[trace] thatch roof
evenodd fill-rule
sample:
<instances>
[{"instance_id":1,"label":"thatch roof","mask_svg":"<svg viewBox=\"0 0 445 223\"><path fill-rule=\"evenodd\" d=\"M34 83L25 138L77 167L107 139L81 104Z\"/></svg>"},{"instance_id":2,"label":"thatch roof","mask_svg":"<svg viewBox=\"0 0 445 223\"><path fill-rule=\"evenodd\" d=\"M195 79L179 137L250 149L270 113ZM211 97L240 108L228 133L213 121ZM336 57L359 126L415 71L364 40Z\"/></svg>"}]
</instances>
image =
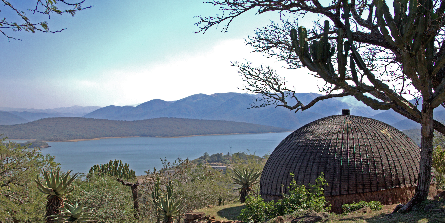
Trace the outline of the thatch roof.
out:
<instances>
[{"instance_id":1,"label":"thatch roof","mask_svg":"<svg viewBox=\"0 0 445 223\"><path fill-rule=\"evenodd\" d=\"M329 185L325 187L325 196L332 196L370 192L399 187L416 186L420 157L420 149L411 139L401 132L388 124L370 118L348 115L338 115L319 119L304 126L290 134L278 145L269 158L263 170L260 182L262 195L275 197L287 192L287 187L291 181L290 173L294 173L296 182L301 185L313 184L322 171Z\"/></svg>"}]
</instances>

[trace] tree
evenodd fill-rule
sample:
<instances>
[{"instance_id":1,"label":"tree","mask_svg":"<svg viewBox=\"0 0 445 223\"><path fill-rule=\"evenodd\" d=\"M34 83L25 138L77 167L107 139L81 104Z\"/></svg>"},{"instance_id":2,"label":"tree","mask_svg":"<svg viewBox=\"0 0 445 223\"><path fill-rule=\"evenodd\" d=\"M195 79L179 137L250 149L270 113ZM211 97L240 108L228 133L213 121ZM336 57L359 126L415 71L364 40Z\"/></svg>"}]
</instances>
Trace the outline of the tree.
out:
<instances>
[{"instance_id":1,"label":"tree","mask_svg":"<svg viewBox=\"0 0 445 223\"><path fill-rule=\"evenodd\" d=\"M46 16L49 20L54 13L58 15L69 14L74 16L76 12L90 8L92 6L83 7L84 0L74 3L70 3L64 0L36 0L36 3L32 5L27 5L30 4L26 2L16 3L11 3L5 0L2 0L6 12L18 15L12 18L4 18L0 20L0 33L4 35L9 40L11 39L18 40L14 37L9 35L6 30L19 31L25 31L34 33L36 32L55 33L63 31L65 29L55 30L51 30L49 27L48 22L39 18L35 14ZM25 10L29 11L33 15L28 15ZM34 7L30 9L25 9L26 7L30 7Z\"/></svg>"},{"instance_id":2,"label":"tree","mask_svg":"<svg viewBox=\"0 0 445 223\"><path fill-rule=\"evenodd\" d=\"M3 138L0 143L0 222L40 222L43 218L44 209L40 205L44 200L37 188L33 180L34 176L39 173L41 169L45 169L58 166L54 161L54 157L48 155L44 156L40 153L38 148L29 148L10 142L6 143Z\"/></svg>"},{"instance_id":3,"label":"tree","mask_svg":"<svg viewBox=\"0 0 445 223\"><path fill-rule=\"evenodd\" d=\"M224 13L218 16L201 17L197 24L203 33L211 27L226 22L225 32L233 20L247 11L258 9L259 14L267 12L279 12L282 17L280 23L274 22L269 26L257 30L256 35L248 40L248 44L254 46L255 50L287 62L291 68L307 67L315 76L327 82L321 90L327 94L318 97L307 104L303 104L274 71L268 67L252 67L250 63L240 64L235 62L246 83L246 90L264 95L259 107L273 104L297 111L304 111L319 101L336 97L352 96L374 109L385 110L392 109L396 112L412 120L421 124L421 154L420 167L415 195L400 211L407 211L427 198L431 177L431 169L433 146L433 130L445 134L445 126L433 118L433 109L445 103L445 68L444 19L445 1L433 0L394 0L391 10L385 0L334 0L327 4L314 0L309 1L301 0L284 1L280 0L237 0L219 1L208 2L219 7ZM313 29L309 31L303 27L298 27L298 19L307 14L315 14L320 19L327 19L323 25L316 21ZM408 100L411 96L416 98L416 103L412 103ZM421 103L421 110L416 106Z\"/></svg>"}]
</instances>

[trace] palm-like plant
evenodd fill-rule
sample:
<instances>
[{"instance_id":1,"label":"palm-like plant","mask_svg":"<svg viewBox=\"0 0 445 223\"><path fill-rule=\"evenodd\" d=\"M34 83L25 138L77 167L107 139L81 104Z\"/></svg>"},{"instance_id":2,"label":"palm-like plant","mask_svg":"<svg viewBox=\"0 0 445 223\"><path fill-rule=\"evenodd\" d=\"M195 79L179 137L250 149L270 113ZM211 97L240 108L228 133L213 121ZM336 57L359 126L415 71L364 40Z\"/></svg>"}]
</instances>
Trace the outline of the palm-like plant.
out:
<instances>
[{"instance_id":1,"label":"palm-like plant","mask_svg":"<svg viewBox=\"0 0 445 223\"><path fill-rule=\"evenodd\" d=\"M95 221L93 217L92 218L92 213L90 212L84 207L76 202L73 206L72 204L66 203L64 207L60 209L61 211L62 212L55 216L53 216L55 221L62 223L71 222L91 222Z\"/></svg>"},{"instance_id":2,"label":"palm-like plant","mask_svg":"<svg viewBox=\"0 0 445 223\"><path fill-rule=\"evenodd\" d=\"M43 193L48 195L47 197L46 212L47 222L54 222L54 216L60 213L60 209L64 207L63 199L62 198L74 189L68 190L68 188L77 176L77 172L73 177L69 178L70 171L61 176L60 177L59 170L55 171L54 170L50 171L43 171L43 175L45 179L45 186L41 183L38 175L35 181L37 184L39 190Z\"/></svg>"},{"instance_id":3,"label":"palm-like plant","mask_svg":"<svg viewBox=\"0 0 445 223\"><path fill-rule=\"evenodd\" d=\"M242 170L233 169L234 175L232 178L234 181L234 183L240 185L241 187L239 188L240 192L240 200L243 204L244 203L248 194L252 189L252 186L257 183L259 178L261 174L261 171L258 171L254 169L249 170L247 169L240 169Z\"/></svg>"}]
</instances>

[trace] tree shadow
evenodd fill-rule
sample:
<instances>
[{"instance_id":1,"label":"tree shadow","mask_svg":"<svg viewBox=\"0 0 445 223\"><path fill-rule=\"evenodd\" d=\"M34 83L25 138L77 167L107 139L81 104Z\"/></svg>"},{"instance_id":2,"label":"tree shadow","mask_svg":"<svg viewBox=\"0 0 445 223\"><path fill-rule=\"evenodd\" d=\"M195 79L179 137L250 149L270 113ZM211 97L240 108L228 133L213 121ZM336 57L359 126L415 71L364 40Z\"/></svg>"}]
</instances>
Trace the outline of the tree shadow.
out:
<instances>
[{"instance_id":1,"label":"tree shadow","mask_svg":"<svg viewBox=\"0 0 445 223\"><path fill-rule=\"evenodd\" d=\"M225 218L229 220L238 220L238 216L241 214L241 210L245 208L245 205L241 205L243 206L239 206L222 209L217 212L218 216Z\"/></svg>"},{"instance_id":2,"label":"tree shadow","mask_svg":"<svg viewBox=\"0 0 445 223\"><path fill-rule=\"evenodd\" d=\"M383 214L375 216L371 218L366 219L367 222L372 223L393 222L420 222L437 222L437 223L441 222L445 222L445 212L442 211L438 212L426 212L416 211L412 211L404 214L400 213L388 214Z\"/></svg>"}]
</instances>

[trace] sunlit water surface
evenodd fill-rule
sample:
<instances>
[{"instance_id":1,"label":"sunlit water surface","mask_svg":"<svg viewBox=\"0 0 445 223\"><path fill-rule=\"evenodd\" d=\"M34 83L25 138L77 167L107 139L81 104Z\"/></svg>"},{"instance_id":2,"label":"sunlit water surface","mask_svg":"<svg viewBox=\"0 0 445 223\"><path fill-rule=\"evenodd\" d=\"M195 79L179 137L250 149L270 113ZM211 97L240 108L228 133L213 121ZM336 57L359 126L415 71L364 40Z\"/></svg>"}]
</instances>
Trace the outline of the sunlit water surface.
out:
<instances>
[{"instance_id":1,"label":"sunlit water surface","mask_svg":"<svg viewBox=\"0 0 445 223\"><path fill-rule=\"evenodd\" d=\"M117 159L129 164L131 169L135 170L136 175L145 175L144 171L156 169L160 169L162 166L161 158L167 158L168 161L173 161L178 158L184 159L186 158L195 159L201 156L206 152L210 154L221 153L225 154L229 153L244 152L261 156L272 153L275 148L290 132L278 133L253 134L235 135L200 136L176 138L151 138L147 137L133 138L117 138L72 142L51 142L47 143L52 147L42 149L42 154L50 154L55 156L55 161L60 163L63 171L72 170L74 172L87 173L91 166L98 164L102 164Z\"/></svg>"}]
</instances>

